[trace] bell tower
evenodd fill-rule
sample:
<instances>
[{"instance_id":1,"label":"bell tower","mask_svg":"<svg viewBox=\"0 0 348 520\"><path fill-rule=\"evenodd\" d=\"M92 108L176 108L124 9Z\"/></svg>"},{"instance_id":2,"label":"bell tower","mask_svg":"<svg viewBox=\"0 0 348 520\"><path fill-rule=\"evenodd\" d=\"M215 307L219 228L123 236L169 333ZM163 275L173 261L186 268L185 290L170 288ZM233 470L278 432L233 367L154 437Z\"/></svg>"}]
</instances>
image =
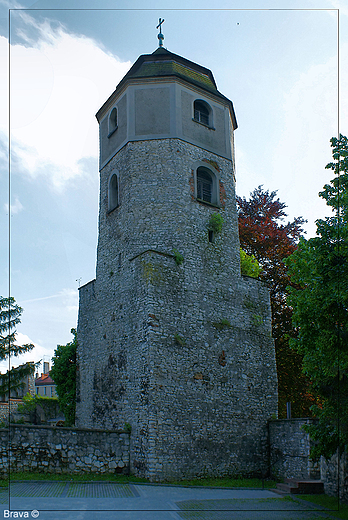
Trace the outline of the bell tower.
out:
<instances>
[{"instance_id":1,"label":"bell tower","mask_svg":"<svg viewBox=\"0 0 348 520\"><path fill-rule=\"evenodd\" d=\"M131 472L155 480L167 480L204 475L261 474L267 471L267 420L277 413L277 379L268 290L259 280L241 276L235 185L234 133L237 123L232 102L219 92L211 71L169 51L160 46L154 53L140 56L96 115L100 130L100 205L96 279L81 287L78 328L78 361L79 365L77 427L122 429L127 422L131 425Z\"/></svg>"}]
</instances>

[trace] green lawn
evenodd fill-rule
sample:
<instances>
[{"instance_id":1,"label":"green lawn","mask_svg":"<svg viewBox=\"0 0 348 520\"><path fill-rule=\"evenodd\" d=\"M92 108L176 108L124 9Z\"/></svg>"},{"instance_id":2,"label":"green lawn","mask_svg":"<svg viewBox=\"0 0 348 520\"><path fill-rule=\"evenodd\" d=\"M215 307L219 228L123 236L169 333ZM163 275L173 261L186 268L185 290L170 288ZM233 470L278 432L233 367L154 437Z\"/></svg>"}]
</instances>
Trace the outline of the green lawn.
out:
<instances>
[{"instance_id":1,"label":"green lawn","mask_svg":"<svg viewBox=\"0 0 348 520\"><path fill-rule=\"evenodd\" d=\"M120 483L127 483L131 480L133 482L147 482L149 480L132 476L116 474L99 474L91 473L73 474L63 473L59 474L27 472L11 472L11 481L26 480L39 481L37 480L47 481L51 481L55 480L60 481L110 481ZM8 487L8 479L0 479L0 487Z\"/></svg>"},{"instance_id":2,"label":"green lawn","mask_svg":"<svg viewBox=\"0 0 348 520\"><path fill-rule=\"evenodd\" d=\"M324 494L318 495L296 495L296 497L307 501L317 505L322 506L330 510L329 514L334 517L344 520L348 520L348 505L344 504L339 504L338 499L334 497L330 497Z\"/></svg>"},{"instance_id":3,"label":"green lawn","mask_svg":"<svg viewBox=\"0 0 348 520\"><path fill-rule=\"evenodd\" d=\"M233 488L235 487L258 488L267 488L267 489L276 487L276 481L265 479L263 482L261 479L253 478L229 478L206 478L180 481L172 482L173 484L185 486L198 486L221 487L229 487Z\"/></svg>"},{"instance_id":4,"label":"green lawn","mask_svg":"<svg viewBox=\"0 0 348 520\"><path fill-rule=\"evenodd\" d=\"M77 481L109 481L121 483L130 482L137 482L150 483L147 479L132 476L115 474L97 474L93 473L69 474L32 473L24 472L13 473L11 475L11 480L40 480ZM276 487L276 481L268 480L252 479L234 478L204 478L200 479L187 480L171 482L167 482L167 484L187 486L229 487L266 488L271 488ZM6 487L8 484L8 480L2 479L0 482L0 487Z\"/></svg>"}]
</instances>

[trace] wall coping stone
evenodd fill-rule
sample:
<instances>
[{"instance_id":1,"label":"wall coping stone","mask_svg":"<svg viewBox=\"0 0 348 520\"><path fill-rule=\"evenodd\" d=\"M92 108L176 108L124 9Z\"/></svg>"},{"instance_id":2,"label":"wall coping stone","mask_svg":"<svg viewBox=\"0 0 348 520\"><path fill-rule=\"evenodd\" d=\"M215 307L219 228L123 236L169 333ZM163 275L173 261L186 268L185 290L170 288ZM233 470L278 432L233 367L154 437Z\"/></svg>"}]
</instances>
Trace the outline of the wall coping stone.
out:
<instances>
[{"instance_id":1,"label":"wall coping stone","mask_svg":"<svg viewBox=\"0 0 348 520\"><path fill-rule=\"evenodd\" d=\"M4 428L0 428L0 432L3 431L8 431L9 427L11 428L36 429L48 429L56 431L62 431L85 432L89 432L93 433L95 432L110 433L125 434L130 434L130 432L125 430L100 429L94 428L80 428L59 426L43 425L38 425L10 423L8 427Z\"/></svg>"},{"instance_id":2,"label":"wall coping stone","mask_svg":"<svg viewBox=\"0 0 348 520\"><path fill-rule=\"evenodd\" d=\"M316 422L319 420L315 418L306 417L308 418L300 418L282 419L271 419L267 422L271 423L288 422L296 422L307 421Z\"/></svg>"}]
</instances>

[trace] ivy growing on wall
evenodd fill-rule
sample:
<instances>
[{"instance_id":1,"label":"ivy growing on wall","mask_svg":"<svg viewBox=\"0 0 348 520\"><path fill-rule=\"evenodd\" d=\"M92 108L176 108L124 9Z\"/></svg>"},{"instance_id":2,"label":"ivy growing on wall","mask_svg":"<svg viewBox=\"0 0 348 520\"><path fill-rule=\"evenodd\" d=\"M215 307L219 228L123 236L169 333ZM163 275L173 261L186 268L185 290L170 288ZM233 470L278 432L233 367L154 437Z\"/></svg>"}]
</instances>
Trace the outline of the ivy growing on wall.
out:
<instances>
[{"instance_id":1,"label":"ivy growing on wall","mask_svg":"<svg viewBox=\"0 0 348 520\"><path fill-rule=\"evenodd\" d=\"M210 218L208 225L208 229L216 234L220 233L222 230L223 221L223 217L218 213L213 213Z\"/></svg>"}]
</instances>

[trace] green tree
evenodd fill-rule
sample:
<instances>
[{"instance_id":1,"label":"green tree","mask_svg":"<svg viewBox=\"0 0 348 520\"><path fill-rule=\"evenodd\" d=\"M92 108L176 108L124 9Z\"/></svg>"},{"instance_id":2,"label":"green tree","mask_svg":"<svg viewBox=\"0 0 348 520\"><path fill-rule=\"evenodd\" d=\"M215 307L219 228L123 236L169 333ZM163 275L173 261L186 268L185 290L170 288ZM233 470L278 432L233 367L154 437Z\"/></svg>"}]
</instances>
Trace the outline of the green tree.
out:
<instances>
[{"instance_id":1,"label":"green tree","mask_svg":"<svg viewBox=\"0 0 348 520\"><path fill-rule=\"evenodd\" d=\"M65 418L65 424L68 426L73 426L75 422L76 400L76 364L77 336L76 329L72 328L71 332L74 336L73 340L65 345L58 345L55 351L55 355L52 360L53 365L50 374L56 385L57 392L61 410L64 414Z\"/></svg>"},{"instance_id":2,"label":"green tree","mask_svg":"<svg viewBox=\"0 0 348 520\"><path fill-rule=\"evenodd\" d=\"M313 399L309 390L309 384L301 370L302 364L302 357L289 347L289 338L296 334L291 321L292 310L286 302L287 291L290 281L284 259L296 250L304 221L302 217L295 218L292 222L284 223L286 205L276 197L276 191L270 192L259 186L250 195L250 199L237 197L240 244L242 249L249 255L255 258L261 268L258 277L266 283L270 291L272 314L272 335L275 341L278 382L278 410L280 418L286 418L286 402L290 401L292 405L292 413L294 417L305 417L309 415ZM243 257L241 263L243 268Z\"/></svg>"},{"instance_id":3,"label":"green tree","mask_svg":"<svg viewBox=\"0 0 348 520\"><path fill-rule=\"evenodd\" d=\"M348 450L348 142L345 136L340 135L339 139L331 138L334 162L329 163L326 168L334 171L336 175L319 194L333 211L332 216L317 221L317 236L306 241L302 239L297 250L286 260L292 280L299 287L290 289L289 303L293 308L293 322L298 331L297 337L291 340L291 344L303 357L303 370L312 383L314 389L320 397L320 401L311 408L318 419L318 424L307 428L313 439L317 441L312 453L313 457L323 455L328 458L340 447L341 451Z\"/></svg>"},{"instance_id":4,"label":"green tree","mask_svg":"<svg viewBox=\"0 0 348 520\"><path fill-rule=\"evenodd\" d=\"M16 345L16 327L20 322L20 317L23 311L21 307L17 305L13 297L5 298L0 296L0 360L3 361L8 359L30 351L35 347L33 344ZM35 363L27 363L11 369L5 374L1 375L0 382L0 396L4 397L12 392L16 392L25 386L24 379L35 372Z\"/></svg>"}]
</instances>

